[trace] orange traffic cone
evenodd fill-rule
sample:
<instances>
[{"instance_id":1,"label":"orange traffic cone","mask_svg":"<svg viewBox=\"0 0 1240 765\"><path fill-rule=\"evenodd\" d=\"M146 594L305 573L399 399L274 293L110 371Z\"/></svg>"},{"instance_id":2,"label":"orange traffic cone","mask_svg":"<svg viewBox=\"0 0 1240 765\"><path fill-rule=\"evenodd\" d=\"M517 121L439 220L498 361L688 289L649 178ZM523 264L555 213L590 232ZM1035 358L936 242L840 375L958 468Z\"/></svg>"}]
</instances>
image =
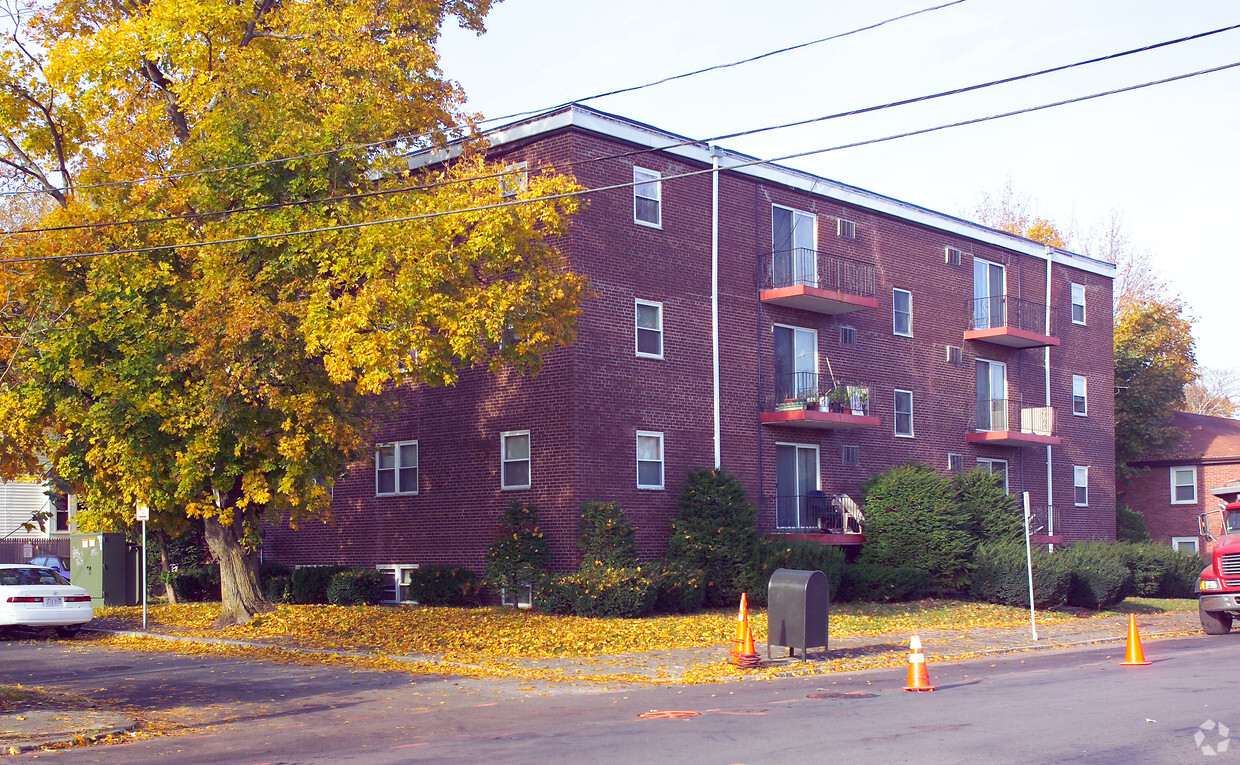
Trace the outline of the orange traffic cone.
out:
<instances>
[{"instance_id":1,"label":"orange traffic cone","mask_svg":"<svg viewBox=\"0 0 1240 765\"><path fill-rule=\"evenodd\" d=\"M748 623L748 617L746 593L742 593L740 603L737 619L736 635L732 642L735 644L731 652L739 652L743 649L745 640L745 635Z\"/></svg>"},{"instance_id":2,"label":"orange traffic cone","mask_svg":"<svg viewBox=\"0 0 1240 765\"><path fill-rule=\"evenodd\" d=\"M753 668L760 665L760 659L755 649L752 631L749 625L746 612L746 617L744 625L744 638L743 642L733 654L733 665L745 668Z\"/></svg>"},{"instance_id":3,"label":"orange traffic cone","mask_svg":"<svg viewBox=\"0 0 1240 765\"><path fill-rule=\"evenodd\" d=\"M1147 665L1151 663L1145 660L1135 620L1135 614L1129 614L1129 622L1127 644L1125 658L1120 665Z\"/></svg>"},{"instance_id":4,"label":"orange traffic cone","mask_svg":"<svg viewBox=\"0 0 1240 765\"><path fill-rule=\"evenodd\" d=\"M929 679L919 634L915 632L910 641L910 649L907 685L903 689L907 691L935 691L935 686L931 685Z\"/></svg>"}]
</instances>

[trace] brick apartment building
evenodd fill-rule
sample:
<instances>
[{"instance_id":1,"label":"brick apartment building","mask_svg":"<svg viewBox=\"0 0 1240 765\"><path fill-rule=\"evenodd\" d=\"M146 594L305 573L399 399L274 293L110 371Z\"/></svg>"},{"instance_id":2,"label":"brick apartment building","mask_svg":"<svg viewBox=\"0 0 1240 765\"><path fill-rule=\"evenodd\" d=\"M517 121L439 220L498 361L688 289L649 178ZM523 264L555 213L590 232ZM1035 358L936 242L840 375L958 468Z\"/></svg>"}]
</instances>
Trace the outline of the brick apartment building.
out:
<instances>
[{"instance_id":1,"label":"brick apartment building","mask_svg":"<svg viewBox=\"0 0 1240 765\"><path fill-rule=\"evenodd\" d=\"M1185 431L1188 436L1169 453L1148 456L1129 465L1143 470L1137 477L1120 488L1119 501L1142 514L1153 540L1169 544L1179 549L1194 550L1208 556L1212 549L1211 540L1200 534L1199 515L1207 514L1208 532L1216 537L1221 534L1220 500L1211 491L1240 480L1240 420L1185 413L1177 413L1170 424Z\"/></svg>"},{"instance_id":2,"label":"brick apartment building","mask_svg":"<svg viewBox=\"0 0 1240 765\"><path fill-rule=\"evenodd\" d=\"M770 164L576 105L490 132L494 158L513 168L568 167L583 187L634 186L590 195L557 244L571 268L588 277L594 293L584 303L576 344L550 353L537 377L468 371L453 388L398 390L398 414L375 426L375 457L335 485L333 521L300 530L270 529L265 555L292 564L343 563L400 570L418 564L463 564L481 572L503 508L514 500L538 505L557 566L575 565L577 511L585 500L616 501L632 518L643 555L662 554L687 470L719 464L739 477L759 512L760 533L802 533L836 544L859 543L852 502L865 478L907 461L922 461L945 472L978 466L1004 474L1010 493L1030 492L1039 533L1062 541L1114 537L1115 507L1112 315L1113 266L804 172ZM715 274L717 279L718 332L712 332Z\"/></svg>"}]
</instances>

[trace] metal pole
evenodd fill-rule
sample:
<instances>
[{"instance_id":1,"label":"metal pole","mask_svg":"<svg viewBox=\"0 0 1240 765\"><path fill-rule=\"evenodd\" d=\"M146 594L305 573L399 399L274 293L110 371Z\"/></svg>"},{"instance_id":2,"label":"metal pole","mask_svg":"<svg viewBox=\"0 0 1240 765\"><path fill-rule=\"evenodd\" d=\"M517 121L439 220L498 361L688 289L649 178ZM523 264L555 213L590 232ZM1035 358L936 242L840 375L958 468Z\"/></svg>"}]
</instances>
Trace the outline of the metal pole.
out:
<instances>
[{"instance_id":1,"label":"metal pole","mask_svg":"<svg viewBox=\"0 0 1240 765\"><path fill-rule=\"evenodd\" d=\"M1030 493L1026 490L1023 494L1023 500L1027 562L1031 629L1032 639L1036 642L1038 638L1036 627L1036 619L1034 605L1034 589L1032 572L1030 530L1031 513L1030 508Z\"/></svg>"},{"instance_id":2,"label":"metal pole","mask_svg":"<svg viewBox=\"0 0 1240 765\"><path fill-rule=\"evenodd\" d=\"M712 346L714 464L716 469L721 468L721 388L719 324L719 289L718 285L719 267L719 159L723 152L719 146L711 146L710 153L712 160L712 205L711 238L712 255L711 278Z\"/></svg>"},{"instance_id":3,"label":"metal pole","mask_svg":"<svg viewBox=\"0 0 1240 765\"><path fill-rule=\"evenodd\" d=\"M147 627L147 523L144 519L142 525L142 595L143 617L142 625L144 631Z\"/></svg>"}]
</instances>

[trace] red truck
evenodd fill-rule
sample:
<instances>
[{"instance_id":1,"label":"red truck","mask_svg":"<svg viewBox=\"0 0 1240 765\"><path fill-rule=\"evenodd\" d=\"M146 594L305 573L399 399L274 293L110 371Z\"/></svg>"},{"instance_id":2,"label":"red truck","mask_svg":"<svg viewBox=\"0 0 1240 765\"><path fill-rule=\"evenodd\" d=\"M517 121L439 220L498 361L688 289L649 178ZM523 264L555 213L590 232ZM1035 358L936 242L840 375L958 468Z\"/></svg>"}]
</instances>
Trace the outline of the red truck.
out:
<instances>
[{"instance_id":1,"label":"red truck","mask_svg":"<svg viewBox=\"0 0 1240 765\"><path fill-rule=\"evenodd\" d=\"M1215 495L1230 500L1222 509L1222 536L1215 539L1210 564L1201 573L1197 585L1200 621L1204 632L1211 635L1227 634L1231 629L1233 618L1240 616L1240 487L1228 486L1212 491ZM1205 517L1203 514L1201 524L1205 533Z\"/></svg>"}]
</instances>

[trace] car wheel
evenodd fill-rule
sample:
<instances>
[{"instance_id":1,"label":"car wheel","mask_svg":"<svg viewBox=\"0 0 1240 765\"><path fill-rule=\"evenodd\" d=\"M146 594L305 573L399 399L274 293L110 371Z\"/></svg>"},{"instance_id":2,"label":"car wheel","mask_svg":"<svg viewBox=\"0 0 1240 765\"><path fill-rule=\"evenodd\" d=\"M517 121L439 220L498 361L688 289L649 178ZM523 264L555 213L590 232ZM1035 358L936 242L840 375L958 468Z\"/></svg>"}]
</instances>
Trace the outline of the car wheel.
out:
<instances>
[{"instance_id":1,"label":"car wheel","mask_svg":"<svg viewBox=\"0 0 1240 765\"><path fill-rule=\"evenodd\" d=\"M70 639L74 638L81 629L81 625L72 625L68 626L57 627L56 631L60 637Z\"/></svg>"},{"instance_id":2,"label":"car wheel","mask_svg":"<svg viewBox=\"0 0 1240 765\"><path fill-rule=\"evenodd\" d=\"M1204 633L1211 635L1221 635L1228 634L1231 629L1233 618L1231 614L1227 612L1216 612L1206 611L1199 602L1199 617Z\"/></svg>"}]
</instances>

